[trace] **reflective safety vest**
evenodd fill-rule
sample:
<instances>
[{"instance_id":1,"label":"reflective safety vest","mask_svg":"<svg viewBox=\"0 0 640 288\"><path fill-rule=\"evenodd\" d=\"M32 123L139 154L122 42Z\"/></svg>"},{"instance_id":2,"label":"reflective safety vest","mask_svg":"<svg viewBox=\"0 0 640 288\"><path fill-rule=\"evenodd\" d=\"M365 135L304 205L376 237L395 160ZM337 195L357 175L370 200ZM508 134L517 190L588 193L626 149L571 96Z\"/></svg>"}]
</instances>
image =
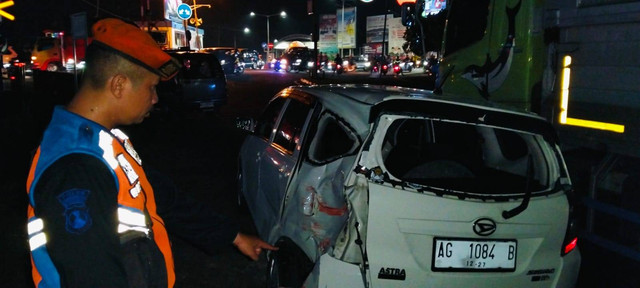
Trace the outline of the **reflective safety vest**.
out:
<instances>
[{"instance_id":1,"label":"reflective safety vest","mask_svg":"<svg viewBox=\"0 0 640 288\"><path fill-rule=\"evenodd\" d=\"M175 282L174 265L169 239L163 221L156 213L156 205L153 190L141 166L141 160L131 144L128 138L122 131L115 129L108 131L101 125L68 111L61 107L56 107L51 121L43 136L42 141L33 159L27 182L27 193L29 198L28 213L28 239L31 251L32 275L36 287L60 287L60 277L46 249L47 238L43 221L35 216L37 209L32 192L43 172L53 163L64 156L75 153L82 153L94 156L103 161L111 170L118 192L118 218L119 224L115 233L119 233L121 240L126 233L132 231L138 231L153 239L164 256L166 267L169 287L173 287Z\"/></svg>"}]
</instances>

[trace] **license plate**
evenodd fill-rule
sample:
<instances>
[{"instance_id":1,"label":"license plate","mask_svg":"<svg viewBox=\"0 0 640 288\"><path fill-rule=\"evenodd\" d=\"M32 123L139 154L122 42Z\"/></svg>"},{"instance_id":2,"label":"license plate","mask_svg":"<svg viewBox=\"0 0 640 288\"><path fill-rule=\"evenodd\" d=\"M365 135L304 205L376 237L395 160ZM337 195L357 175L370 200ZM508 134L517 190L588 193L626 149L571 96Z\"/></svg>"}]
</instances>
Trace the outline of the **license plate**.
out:
<instances>
[{"instance_id":1,"label":"license plate","mask_svg":"<svg viewBox=\"0 0 640 288\"><path fill-rule=\"evenodd\" d=\"M517 243L515 240L505 240L453 239L434 238L434 246L432 264L432 271L458 271L471 272L476 271L480 272L495 271L515 271L516 265Z\"/></svg>"},{"instance_id":2,"label":"license plate","mask_svg":"<svg viewBox=\"0 0 640 288\"><path fill-rule=\"evenodd\" d=\"M201 102L200 104L200 108L209 108L214 107L214 102Z\"/></svg>"}]
</instances>

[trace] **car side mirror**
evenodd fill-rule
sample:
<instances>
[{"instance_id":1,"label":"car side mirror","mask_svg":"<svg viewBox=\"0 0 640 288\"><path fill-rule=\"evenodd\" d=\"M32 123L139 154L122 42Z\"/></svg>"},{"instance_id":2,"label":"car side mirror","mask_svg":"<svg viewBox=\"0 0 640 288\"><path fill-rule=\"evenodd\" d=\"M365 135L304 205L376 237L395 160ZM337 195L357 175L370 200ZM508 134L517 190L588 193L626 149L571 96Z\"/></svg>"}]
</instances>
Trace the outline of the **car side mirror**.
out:
<instances>
[{"instance_id":1,"label":"car side mirror","mask_svg":"<svg viewBox=\"0 0 640 288\"><path fill-rule=\"evenodd\" d=\"M254 132L256 124L254 119L249 117L237 117L235 121L236 127L236 128L252 133Z\"/></svg>"}]
</instances>

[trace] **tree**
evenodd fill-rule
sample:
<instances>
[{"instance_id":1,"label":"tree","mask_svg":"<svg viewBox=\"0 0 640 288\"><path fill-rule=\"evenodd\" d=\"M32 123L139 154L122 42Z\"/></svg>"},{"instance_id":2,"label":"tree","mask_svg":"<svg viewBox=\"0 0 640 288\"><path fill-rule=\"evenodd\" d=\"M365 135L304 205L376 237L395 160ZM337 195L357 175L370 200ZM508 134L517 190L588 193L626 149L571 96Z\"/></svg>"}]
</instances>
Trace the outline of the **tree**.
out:
<instances>
[{"instance_id":1,"label":"tree","mask_svg":"<svg viewBox=\"0 0 640 288\"><path fill-rule=\"evenodd\" d=\"M440 51L441 49L447 12L447 10L442 10L437 14L429 15L425 18L419 15L414 18L418 20L412 22L410 26L407 27L404 37L406 41L403 47L404 51L409 50L418 55L422 55L428 51ZM424 52L423 49L423 41L424 43Z\"/></svg>"}]
</instances>

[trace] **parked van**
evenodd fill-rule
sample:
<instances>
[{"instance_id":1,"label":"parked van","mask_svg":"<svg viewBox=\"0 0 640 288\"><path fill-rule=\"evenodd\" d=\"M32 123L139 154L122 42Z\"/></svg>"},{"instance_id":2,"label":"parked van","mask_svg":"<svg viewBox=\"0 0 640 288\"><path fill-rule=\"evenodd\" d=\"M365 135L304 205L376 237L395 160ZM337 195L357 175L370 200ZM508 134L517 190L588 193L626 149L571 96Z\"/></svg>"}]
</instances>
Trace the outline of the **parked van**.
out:
<instances>
[{"instance_id":1,"label":"parked van","mask_svg":"<svg viewBox=\"0 0 640 288\"><path fill-rule=\"evenodd\" d=\"M208 111L217 109L221 106L226 103L227 99L226 77L218 59L214 54L187 50L166 50L167 53L178 60L182 66L178 74L173 78L167 81L161 81L158 85L157 90L159 102L156 106L160 109L165 109L181 111L196 109Z\"/></svg>"}]
</instances>

